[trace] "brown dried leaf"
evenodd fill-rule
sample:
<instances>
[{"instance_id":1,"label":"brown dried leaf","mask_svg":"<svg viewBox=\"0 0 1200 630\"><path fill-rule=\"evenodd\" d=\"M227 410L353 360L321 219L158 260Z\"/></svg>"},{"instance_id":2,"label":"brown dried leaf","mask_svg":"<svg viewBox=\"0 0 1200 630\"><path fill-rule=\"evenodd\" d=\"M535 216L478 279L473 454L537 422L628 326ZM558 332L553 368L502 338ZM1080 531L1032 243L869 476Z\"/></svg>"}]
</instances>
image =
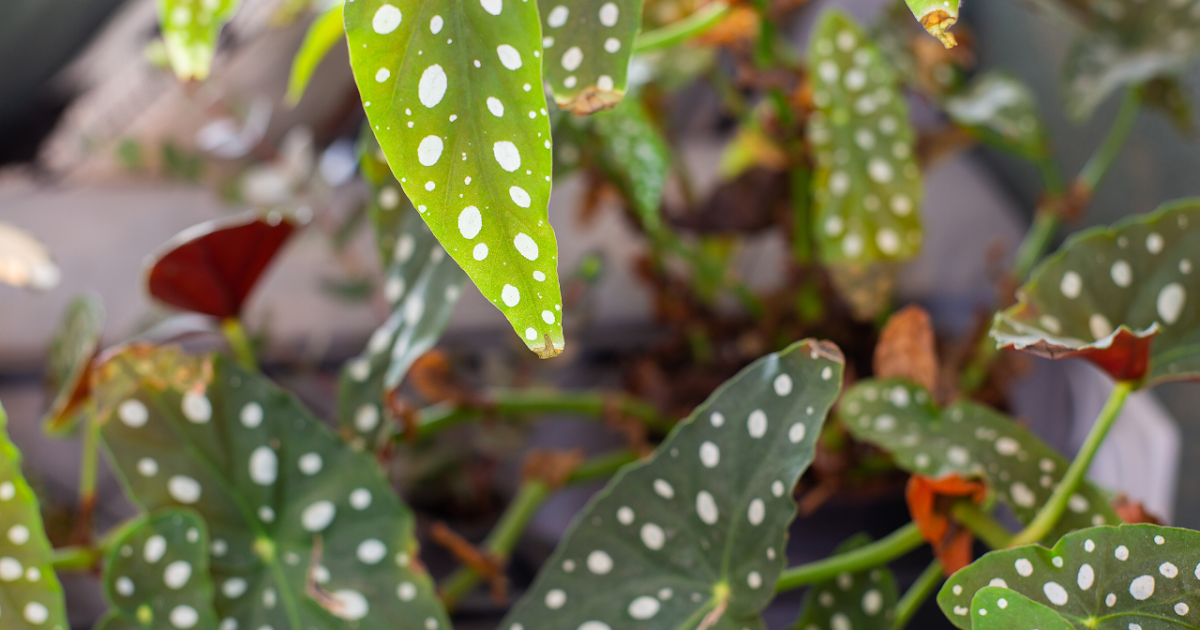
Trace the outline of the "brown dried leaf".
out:
<instances>
[{"instance_id":1,"label":"brown dried leaf","mask_svg":"<svg viewBox=\"0 0 1200 630\"><path fill-rule=\"evenodd\" d=\"M939 367L934 333L928 313L918 305L910 305L893 314L883 328L874 353L874 370L876 379L903 378L921 385L931 392L937 390Z\"/></svg>"}]
</instances>

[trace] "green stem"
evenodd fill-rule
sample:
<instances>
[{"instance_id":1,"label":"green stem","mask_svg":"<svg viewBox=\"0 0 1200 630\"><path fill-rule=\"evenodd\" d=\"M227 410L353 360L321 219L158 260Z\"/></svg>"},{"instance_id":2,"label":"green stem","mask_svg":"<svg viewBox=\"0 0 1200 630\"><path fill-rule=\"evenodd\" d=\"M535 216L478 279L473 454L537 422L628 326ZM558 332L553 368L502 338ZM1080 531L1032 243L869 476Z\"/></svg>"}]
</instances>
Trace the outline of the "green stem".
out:
<instances>
[{"instance_id":1,"label":"green stem","mask_svg":"<svg viewBox=\"0 0 1200 630\"><path fill-rule=\"evenodd\" d=\"M1133 127L1142 99L1142 86L1134 86L1127 89L1115 120L1102 144L1091 156L1077 177L1076 185L1083 191L1090 194L1095 190L1104 176L1118 157Z\"/></svg>"},{"instance_id":2,"label":"green stem","mask_svg":"<svg viewBox=\"0 0 1200 630\"><path fill-rule=\"evenodd\" d=\"M221 329L237 362L246 369L257 372L258 365L254 350L239 319L235 317L231 317L222 320Z\"/></svg>"},{"instance_id":3,"label":"green stem","mask_svg":"<svg viewBox=\"0 0 1200 630\"><path fill-rule=\"evenodd\" d=\"M88 411L85 415L84 420L77 510L72 543L86 544L91 542L92 534L92 527L96 496L98 457L100 434L100 424L95 417L95 401L88 402Z\"/></svg>"},{"instance_id":4,"label":"green stem","mask_svg":"<svg viewBox=\"0 0 1200 630\"><path fill-rule=\"evenodd\" d=\"M937 588L944 581L943 567L940 561L935 559L925 569L897 603L892 626L893 630L902 630L925 601Z\"/></svg>"},{"instance_id":5,"label":"green stem","mask_svg":"<svg viewBox=\"0 0 1200 630\"><path fill-rule=\"evenodd\" d=\"M1100 446L1118 417L1128 395L1135 388L1135 383L1128 381L1120 381L1115 384L1113 391L1088 435L1083 445L1048 501L1043 506L1025 529L1016 535L1012 541L1011 546L1017 546L1039 542L1045 538L1057 523L1065 510L1069 499L1079 488Z\"/></svg>"},{"instance_id":6,"label":"green stem","mask_svg":"<svg viewBox=\"0 0 1200 630\"><path fill-rule=\"evenodd\" d=\"M1042 204L1036 213L1030 229L1018 248L1011 273L1012 279L1019 283L1023 283L1027 279L1036 265L1050 248L1061 224L1057 209L1051 204Z\"/></svg>"},{"instance_id":7,"label":"green stem","mask_svg":"<svg viewBox=\"0 0 1200 630\"><path fill-rule=\"evenodd\" d=\"M993 518L988 513L969 501L959 501L952 506L951 513L955 520L969 529L981 540L993 549L1004 549L1012 545L1013 536L1007 529Z\"/></svg>"},{"instance_id":8,"label":"green stem","mask_svg":"<svg viewBox=\"0 0 1200 630\"><path fill-rule=\"evenodd\" d=\"M726 2L719 0L709 4L692 14L669 25L640 34L635 41L633 53L642 53L667 48L683 42L700 35L706 32L718 24L731 10L731 6Z\"/></svg>"},{"instance_id":9,"label":"green stem","mask_svg":"<svg viewBox=\"0 0 1200 630\"><path fill-rule=\"evenodd\" d=\"M875 542L848 552L785 570L781 575L776 585L776 591L780 592L794 589L832 578L843 572L853 573L881 565L906 554L915 549L925 542L920 531L914 523L909 523L886 537Z\"/></svg>"},{"instance_id":10,"label":"green stem","mask_svg":"<svg viewBox=\"0 0 1200 630\"><path fill-rule=\"evenodd\" d=\"M86 571L94 568L104 554L99 548L86 546L70 546L54 549L52 564L53 568L59 572Z\"/></svg>"}]
</instances>

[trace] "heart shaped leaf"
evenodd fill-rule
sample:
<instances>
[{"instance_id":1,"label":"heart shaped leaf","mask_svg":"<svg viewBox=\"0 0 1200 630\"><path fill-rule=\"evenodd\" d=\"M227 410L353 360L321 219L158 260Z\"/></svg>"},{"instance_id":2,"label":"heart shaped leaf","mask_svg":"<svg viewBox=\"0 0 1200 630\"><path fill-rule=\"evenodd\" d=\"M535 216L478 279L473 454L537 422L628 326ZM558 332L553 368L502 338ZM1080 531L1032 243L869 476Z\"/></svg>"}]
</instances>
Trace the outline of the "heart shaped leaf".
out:
<instances>
[{"instance_id":1,"label":"heart shaped leaf","mask_svg":"<svg viewBox=\"0 0 1200 630\"><path fill-rule=\"evenodd\" d=\"M402 206L383 210L383 197L389 189L393 195L400 195L398 189L385 186L377 196L379 209L373 212L400 216L386 274L384 294L392 308L392 313L384 324L373 333L363 354L347 362L339 379L338 423L356 438L354 445L374 449L380 441L392 435L391 425L384 422L386 393L399 385L415 360L433 347L447 326L467 278L456 262L447 255L415 210Z\"/></svg>"},{"instance_id":2,"label":"heart shaped leaf","mask_svg":"<svg viewBox=\"0 0 1200 630\"><path fill-rule=\"evenodd\" d=\"M873 444L890 453L900 467L912 473L934 478L953 475L984 480L1024 525L1030 522L1061 479L1069 464L1060 454L1011 419L984 406L968 402L960 402L940 411L924 389L905 380L862 381L846 392L838 409L843 423L857 439ZM1104 492L1085 481L1077 494L1073 495L1051 539L1073 529L1120 522Z\"/></svg>"},{"instance_id":3,"label":"heart shaped leaf","mask_svg":"<svg viewBox=\"0 0 1200 630\"><path fill-rule=\"evenodd\" d=\"M895 607L898 600L898 589L892 573L885 565L856 573L842 573L834 579L812 585L806 595L799 618L793 626L793 630L818 630L822 628L868 630L891 630ZM835 555L854 550L871 542L870 537L864 534L858 534L838 546Z\"/></svg>"},{"instance_id":4,"label":"heart shaped leaf","mask_svg":"<svg viewBox=\"0 0 1200 630\"><path fill-rule=\"evenodd\" d=\"M52 341L48 359L47 370L51 387L57 392L53 402L43 421L47 431L53 434L59 434L72 430L76 425L81 406L88 397L90 366L99 349L104 320L104 311L99 297L92 294L84 294L77 297L69 304L62 324Z\"/></svg>"},{"instance_id":5,"label":"heart shaped leaf","mask_svg":"<svg viewBox=\"0 0 1200 630\"><path fill-rule=\"evenodd\" d=\"M217 630L218 619L213 606L213 585L209 570L209 540L203 519L193 511L167 509L142 518L141 522L133 526L113 545L106 562L104 574L104 593L113 608L98 625L98 630L121 630L128 628L163 630Z\"/></svg>"},{"instance_id":6,"label":"heart shaped leaf","mask_svg":"<svg viewBox=\"0 0 1200 630\"><path fill-rule=\"evenodd\" d=\"M840 290L858 309L858 315L870 315L880 302L854 296L860 286L872 294L889 285L867 268L909 259L919 252L922 236L919 212L922 192L920 173L913 155L915 135L909 123L905 102L889 63L853 19L839 10L825 10L813 34L808 64L816 110L809 121L808 134L817 165L813 179L815 206L813 228L820 258L834 269L833 277Z\"/></svg>"},{"instance_id":7,"label":"heart shaped leaf","mask_svg":"<svg viewBox=\"0 0 1200 630\"><path fill-rule=\"evenodd\" d=\"M907 5L922 26L933 36L943 43L946 48L951 48L957 45L956 38L948 31L958 21L960 0L906 0Z\"/></svg>"},{"instance_id":8,"label":"heart shaped leaf","mask_svg":"<svg viewBox=\"0 0 1200 630\"><path fill-rule=\"evenodd\" d=\"M1019 627L1036 628L1040 630L1076 630L1074 626L1049 608L1038 603L1013 590L996 586L988 586L979 590L971 604L971 629L976 630L1006 630Z\"/></svg>"},{"instance_id":9,"label":"heart shaped leaf","mask_svg":"<svg viewBox=\"0 0 1200 630\"><path fill-rule=\"evenodd\" d=\"M982 142L1031 160L1041 159L1048 154L1047 137L1039 116L1034 95L1024 83L1008 73L994 71L977 75L963 91L948 98L943 103L944 110L956 124L963 127Z\"/></svg>"},{"instance_id":10,"label":"heart shaped leaf","mask_svg":"<svg viewBox=\"0 0 1200 630\"><path fill-rule=\"evenodd\" d=\"M0 534L0 604L4 630L69 630L61 586L52 567L52 549L45 535L37 497L23 477L20 452L8 437L6 413L0 406Z\"/></svg>"},{"instance_id":11,"label":"heart shaped leaf","mask_svg":"<svg viewBox=\"0 0 1200 630\"><path fill-rule=\"evenodd\" d=\"M1200 532L1142 524L1098 527L1067 534L1051 549L1034 545L991 552L949 578L938 597L938 603L951 622L963 629L990 627L973 624L973 619L997 617L1010 623L989 626L996 628L1095 628L1101 630L1128 630L1132 628L1196 628L1200 623ZM1048 620L1055 617L1060 621L1037 626L1017 625L1016 619ZM1033 606L1010 596L1018 594L1032 601ZM1008 600L1008 606L1000 606L1000 597Z\"/></svg>"},{"instance_id":12,"label":"heart shaped leaf","mask_svg":"<svg viewBox=\"0 0 1200 630\"><path fill-rule=\"evenodd\" d=\"M307 32L304 39L293 60L287 93L287 101L293 105L299 103L315 70L333 46L342 40L344 35L343 16L343 2L339 2L334 6L330 7L314 19Z\"/></svg>"},{"instance_id":13,"label":"heart shaped leaf","mask_svg":"<svg viewBox=\"0 0 1200 630\"><path fill-rule=\"evenodd\" d=\"M97 369L94 387L103 439L130 494L146 510L189 506L203 516L211 536L212 573L218 592L214 605L223 624L245 628L271 627L277 630L330 630L354 627L366 630L448 630L448 619L434 595L432 583L416 561L413 513L396 498L373 459L348 447L293 398L258 374L243 370L221 355L189 357L175 349L132 346L117 352Z\"/></svg>"},{"instance_id":14,"label":"heart shaped leaf","mask_svg":"<svg viewBox=\"0 0 1200 630\"><path fill-rule=\"evenodd\" d=\"M178 234L149 258L146 267L146 285L150 294L160 301L178 308L222 318L238 318L245 301L260 276L299 225L295 220L274 211L263 215L252 213L227 219L219 219L194 226Z\"/></svg>"},{"instance_id":15,"label":"heart shaped leaf","mask_svg":"<svg viewBox=\"0 0 1200 630\"><path fill-rule=\"evenodd\" d=\"M358 0L345 6L345 26L349 38L351 62L371 126L401 185L438 239L486 297L502 311L530 349L545 359L563 350L556 240L546 212L551 182L551 132L542 85L540 26L535 2L512 0L429 1L403 0Z\"/></svg>"},{"instance_id":16,"label":"heart shaped leaf","mask_svg":"<svg viewBox=\"0 0 1200 630\"><path fill-rule=\"evenodd\" d=\"M181 80L205 80L209 75L220 30L236 13L241 0L157 0L161 29L168 59L177 77Z\"/></svg>"},{"instance_id":17,"label":"heart shaped leaf","mask_svg":"<svg viewBox=\"0 0 1200 630\"><path fill-rule=\"evenodd\" d=\"M649 461L628 465L585 507L526 595L512 610L500 628L611 630L630 628L709 628L737 630L764 627L758 614L773 598L774 585L783 567L787 528L796 513L790 490L811 461L825 414L840 390L843 357L832 344L807 340L756 361L716 391L667 437Z\"/></svg>"},{"instance_id":18,"label":"heart shaped leaf","mask_svg":"<svg viewBox=\"0 0 1200 630\"><path fill-rule=\"evenodd\" d=\"M1073 236L1059 251L1045 260L1018 293L1019 302L996 316L990 333L1002 347L1020 350L1048 358L1082 357L1092 361L1117 380L1142 381L1144 386L1170 380L1200 378L1200 275L1195 268L1200 250L1200 200L1190 199L1170 203L1147 215L1132 217L1109 228L1096 228Z\"/></svg>"},{"instance_id":19,"label":"heart shaped leaf","mask_svg":"<svg viewBox=\"0 0 1200 630\"><path fill-rule=\"evenodd\" d=\"M41 291L47 291L57 286L61 278L61 272L42 243L25 231L4 223L0 223L0 283L4 283L17 287L26 287Z\"/></svg>"},{"instance_id":20,"label":"heart shaped leaf","mask_svg":"<svg viewBox=\"0 0 1200 630\"><path fill-rule=\"evenodd\" d=\"M544 70L547 82L559 107L576 115L585 115L616 106L625 94L627 73L635 39L640 28L642 9L642 0L546 0L541 6L543 45L546 57Z\"/></svg>"}]
</instances>

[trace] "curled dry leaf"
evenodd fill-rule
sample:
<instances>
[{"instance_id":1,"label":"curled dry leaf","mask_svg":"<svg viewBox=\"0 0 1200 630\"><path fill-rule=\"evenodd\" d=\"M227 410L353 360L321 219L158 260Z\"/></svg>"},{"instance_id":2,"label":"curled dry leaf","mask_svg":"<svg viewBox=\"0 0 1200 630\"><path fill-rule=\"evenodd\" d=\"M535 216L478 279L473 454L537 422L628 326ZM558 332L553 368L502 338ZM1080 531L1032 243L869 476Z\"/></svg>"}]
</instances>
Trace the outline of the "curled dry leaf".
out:
<instances>
[{"instance_id":1,"label":"curled dry leaf","mask_svg":"<svg viewBox=\"0 0 1200 630\"><path fill-rule=\"evenodd\" d=\"M874 353L874 376L879 379L902 378L915 382L931 392L936 391L938 380L938 362L934 333L928 313L918 305L909 305L891 316L882 331Z\"/></svg>"},{"instance_id":2,"label":"curled dry leaf","mask_svg":"<svg viewBox=\"0 0 1200 630\"><path fill-rule=\"evenodd\" d=\"M968 565L972 559L971 547L974 537L971 531L957 523L949 513L955 500L968 500L977 505L982 503L987 493L987 486L979 481L965 479L956 475L945 476L935 480L921 475L912 475L906 489L906 498L912 518L942 564L947 575L951 574Z\"/></svg>"}]
</instances>

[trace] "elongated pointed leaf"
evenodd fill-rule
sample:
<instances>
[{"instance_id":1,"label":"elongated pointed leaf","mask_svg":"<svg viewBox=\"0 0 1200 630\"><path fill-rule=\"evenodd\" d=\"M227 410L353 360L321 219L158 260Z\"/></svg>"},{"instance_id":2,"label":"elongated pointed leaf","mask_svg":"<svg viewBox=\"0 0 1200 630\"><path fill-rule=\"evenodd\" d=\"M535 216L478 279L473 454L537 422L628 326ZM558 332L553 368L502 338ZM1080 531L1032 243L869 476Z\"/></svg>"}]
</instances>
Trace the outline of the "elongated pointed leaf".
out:
<instances>
[{"instance_id":1,"label":"elongated pointed leaf","mask_svg":"<svg viewBox=\"0 0 1200 630\"><path fill-rule=\"evenodd\" d=\"M212 572L218 593L214 603L222 623L229 627L283 630L339 630L352 627L367 630L448 630L448 619L434 595L432 583L416 561L413 513L396 498L373 459L348 447L289 395L258 374L242 370L220 354L189 358L175 349L132 346L114 354L97 370L96 391L103 439L131 496L147 510L190 506L202 515L210 531Z\"/></svg>"},{"instance_id":2,"label":"elongated pointed leaf","mask_svg":"<svg viewBox=\"0 0 1200 630\"><path fill-rule=\"evenodd\" d=\"M77 422L81 404L86 400L89 392L89 377L91 364L99 349L104 320L104 311L99 297L92 294L84 294L74 299L68 306L62 325L52 341L47 368L51 387L57 391L53 402L43 421L47 431L53 434L59 434L73 429Z\"/></svg>"},{"instance_id":3,"label":"elongated pointed leaf","mask_svg":"<svg viewBox=\"0 0 1200 630\"><path fill-rule=\"evenodd\" d=\"M794 630L842 629L851 628L858 630L890 630L898 597L898 590L893 574L885 565L855 573L844 573L830 580L812 585L806 594L799 618L793 626ZM860 533L840 545L834 553L841 553L859 548L870 542L870 537Z\"/></svg>"},{"instance_id":4,"label":"elongated pointed leaf","mask_svg":"<svg viewBox=\"0 0 1200 630\"><path fill-rule=\"evenodd\" d=\"M947 48L951 48L957 45L956 38L948 31L957 22L960 4L959 0L905 0L908 6L921 25Z\"/></svg>"},{"instance_id":5,"label":"elongated pointed leaf","mask_svg":"<svg viewBox=\"0 0 1200 630\"><path fill-rule=\"evenodd\" d=\"M974 616L1003 617L1008 608L1000 608L998 598L1007 595L994 590L975 595L987 586L1010 589L1043 607L1037 608L1014 601L1009 604L1015 612L1038 620L1049 619L1048 613L1058 617L1062 623L1048 622L1046 626L993 625L997 628L1094 628L1098 630L1116 630L1200 627L1200 532L1149 525L1089 528L1064 536L1051 550L1037 545L991 552L949 578L938 597L938 603L951 622L963 629L990 627L972 624L972 612L976 603L988 610L986 616L974 611ZM996 597L994 609L986 603Z\"/></svg>"},{"instance_id":6,"label":"elongated pointed leaf","mask_svg":"<svg viewBox=\"0 0 1200 630\"><path fill-rule=\"evenodd\" d=\"M593 119L593 132L598 141L600 152L599 158L605 171L614 179L632 202L645 230L652 233L661 228L661 205L670 169L670 150L658 127L651 121L642 104L633 97L612 111L598 114Z\"/></svg>"},{"instance_id":7,"label":"elongated pointed leaf","mask_svg":"<svg viewBox=\"0 0 1200 630\"><path fill-rule=\"evenodd\" d=\"M379 211L401 216L391 239L396 243L391 249L392 258L387 267L384 294L392 308L392 313L384 324L373 333L363 354L349 361L342 370L339 385L338 418L343 430L355 436L354 445L372 449L393 433L385 398L388 391L398 386L415 360L433 347L449 322L467 277L455 261L448 256L414 209L402 207Z\"/></svg>"},{"instance_id":8,"label":"elongated pointed leaf","mask_svg":"<svg viewBox=\"0 0 1200 630\"><path fill-rule=\"evenodd\" d=\"M923 388L903 380L862 381L847 391L838 409L844 424L856 438L873 444L891 453L898 466L910 472L933 478L955 475L984 480L1022 523L1029 523L1057 485L1070 464L1060 454L1011 419L981 405L961 401L940 411ZM1085 481L1078 492L1070 498L1067 510L1051 535L1051 540L1072 529L1120 522L1104 492Z\"/></svg>"},{"instance_id":9,"label":"elongated pointed leaf","mask_svg":"<svg viewBox=\"0 0 1200 630\"><path fill-rule=\"evenodd\" d=\"M209 75L219 34L223 27L236 13L241 0L157 0L161 28L168 59L177 77L181 80L205 80Z\"/></svg>"},{"instance_id":10,"label":"elongated pointed leaf","mask_svg":"<svg viewBox=\"0 0 1200 630\"><path fill-rule=\"evenodd\" d=\"M833 277L843 295L848 297L862 316L869 316L882 302L868 300L891 283L880 281L880 273L873 268L914 257L919 251L922 239L919 212L922 190L919 170L913 155L915 135L908 121L907 109L890 65L851 17L837 10L826 10L814 31L808 60L815 109L807 130L817 163L813 184L815 191L814 231L819 257L834 270ZM854 294L861 288L868 293L861 296Z\"/></svg>"},{"instance_id":11,"label":"elongated pointed leaf","mask_svg":"<svg viewBox=\"0 0 1200 630\"><path fill-rule=\"evenodd\" d=\"M0 535L0 616L0 624L7 630L70 630L65 613L62 589L52 566L53 553L44 531L37 498L22 474L20 452L8 437L6 413L0 406Z\"/></svg>"},{"instance_id":12,"label":"elongated pointed leaf","mask_svg":"<svg viewBox=\"0 0 1200 630\"><path fill-rule=\"evenodd\" d=\"M1144 387L1163 381L1200 378L1200 271L1194 268L1200 261L1200 200L1190 199L1169 203L1150 214L1127 219L1108 228L1100 227L1076 235L1037 268L1018 293L1019 302L996 316L990 333L1002 346L1050 358L1082 357L1088 359L1119 380L1144 380Z\"/></svg>"},{"instance_id":13,"label":"elongated pointed leaf","mask_svg":"<svg viewBox=\"0 0 1200 630\"><path fill-rule=\"evenodd\" d=\"M551 139L541 74L541 42L536 3L516 0L418 1L356 0L344 8L352 65L371 127L404 190L444 247L476 284L484 296L501 310L530 349L544 358L558 355L563 347L556 239L546 213L551 181Z\"/></svg>"},{"instance_id":14,"label":"elongated pointed leaf","mask_svg":"<svg viewBox=\"0 0 1200 630\"><path fill-rule=\"evenodd\" d=\"M149 630L218 630L218 618L213 606L214 590L209 568L209 539L203 519L194 511L168 509L148 515L114 544L106 561L104 575L104 593L113 608L99 625L98 630L144 629Z\"/></svg>"},{"instance_id":15,"label":"elongated pointed leaf","mask_svg":"<svg viewBox=\"0 0 1200 630\"><path fill-rule=\"evenodd\" d=\"M990 586L979 589L971 605L971 626L973 630L1007 630L1011 628L1026 627L1041 630L1074 630L1075 627L1049 608L1032 600L1013 590L996 586Z\"/></svg>"},{"instance_id":16,"label":"elongated pointed leaf","mask_svg":"<svg viewBox=\"0 0 1200 630\"><path fill-rule=\"evenodd\" d=\"M775 582L783 567L787 528L796 512L790 489L811 462L824 416L839 390L843 360L835 345L808 340L760 359L722 386L666 439L649 461L627 466L585 507L525 597L514 608L500 627L511 628L518 624L527 630L661 628L763 629L758 613L772 600Z\"/></svg>"},{"instance_id":17,"label":"elongated pointed leaf","mask_svg":"<svg viewBox=\"0 0 1200 630\"><path fill-rule=\"evenodd\" d=\"M296 221L277 212L262 214L252 213L227 219L214 220L191 227L178 234L147 259L145 284L151 296L162 302L181 309L223 318L237 317L258 279L299 225Z\"/></svg>"},{"instance_id":18,"label":"elongated pointed leaf","mask_svg":"<svg viewBox=\"0 0 1200 630\"><path fill-rule=\"evenodd\" d=\"M539 4L541 14L546 80L559 107L577 115L585 115L616 106L625 94L627 73L635 39L640 28L642 9L642 0L543 0Z\"/></svg>"},{"instance_id":19,"label":"elongated pointed leaf","mask_svg":"<svg viewBox=\"0 0 1200 630\"><path fill-rule=\"evenodd\" d=\"M286 99L294 105L300 101L316 68L332 48L344 39L343 12L343 3L338 3L315 18L293 60Z\"/></svg>"},{"instance_id":20,"label":"elongated pointed leaf","mask_svg":"<svg viewBox=\"0 0 1200 630\"><path fill-rule=\"evenodd\" d=\"M1045 132L1038 114L1035 97L1028 87L1018 79L1006 73L993 71L976 76L962 93L946 98L943 108L953 121L987 144L1029 159L1037 159L1046 155L1048 149Z\"/></svg>"},{"instance_id":21,"label":"elongated pointed leaf","mask_svg":"<svg viewBox=\"0 0 1200 630\"><path fill-rule=\"evenodd\" d=\"M47 291L57 286L61 278L61 271L53 261L49 252L42 243L25 231L4 223L0 223L0 283L42 291Z\"/></svg>"}]
</instances>

